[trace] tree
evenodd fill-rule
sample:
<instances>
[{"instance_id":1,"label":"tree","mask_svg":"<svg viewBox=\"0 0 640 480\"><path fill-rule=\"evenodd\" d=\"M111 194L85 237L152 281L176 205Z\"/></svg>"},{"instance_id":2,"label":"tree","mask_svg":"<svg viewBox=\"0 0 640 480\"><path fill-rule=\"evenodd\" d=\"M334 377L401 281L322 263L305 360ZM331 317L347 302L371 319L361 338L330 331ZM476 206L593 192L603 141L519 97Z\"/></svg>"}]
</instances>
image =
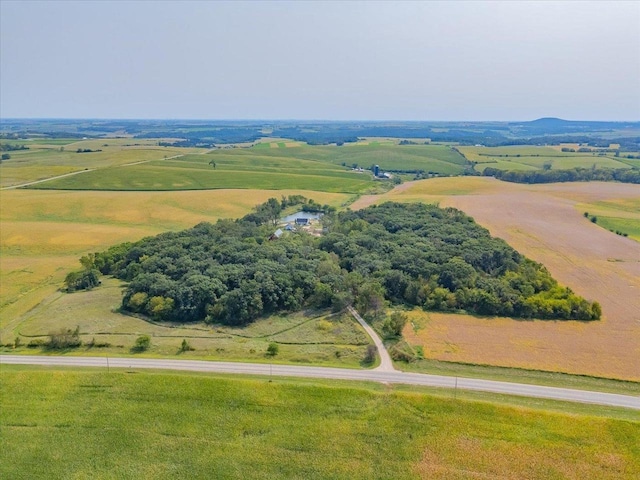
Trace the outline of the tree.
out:
<instances>
[{"instance_id":1,"label":"tree","mask_svg":"<svg viewBox=\"0 0 640 480\"><path fill-rule=\"evenodd\" d=\"M267 348L267 355L272 357L276 356L279 352L279 347L277 343L273 342L269 343L269 344Z\"/></svg>"},{"instance_id":2,"label":"tree","mask_svg":"<svg viewBox=\"0 0 640 480\"><path fill-rule=\"evenodd\" d=\"M398 311L396 311L391 314L391 316L385 320L382 326L383 334L387 337L400 337L408 319L407 315Z\"/></svg>"},{"instance_id":3,"label":"tree","mask_svg":"<svg viewBox=\"0 0 640 480\"><path fill-rule=\"evenodd\" d=\"M99 275L99 271L95 269L89 269L78 272L72 272L67 275L65 279L66 291L71 292L77 290L89 290L99 285L100 284Z\"/></svg>"},{"instance_id":4,"label":"tree","mask_svg":"<svg viewBox=\"0 0 640 480\"><path fill-rule=\"evenodd\" d=\"M140 312L144 312L148 301L148 295L144 292L137 292L130 297L127 303L127 308L136 313Z\"/></svg>"},{"instance_id":5,"label":"tree","mask_svg":"<svg viewBox=\"0 0 640 480\"><path fill-rule=\"evenodd\" d=\"M6 153L1 155L1 159L2 161L7 160L9 160L11 158L10 154L9 154Z\"/></svg>"},{"instance_id":6,"label":"tree","mask_svg":"<svg viewBox=\"0 0 640 480\"><path fill-rule=\"evenodd\" d=\"M174 307L174 300L171 298L160 296L155 296L150 298L147 304L147 313L154 318L159 320L165 318L169 316Z\"/></svg>"},{"instance_id":7,"label":"tree","mask_svg":"<svg viewBox=\"0 0 640 480\"><path fill-rule=\"evenodd\" d=\"M384 289L377 281L371 281L362 285L358 290L356 301L357 309L365 314L372 311L375 316L380 312L384 305Z\"/></svg>"}]
</instances>

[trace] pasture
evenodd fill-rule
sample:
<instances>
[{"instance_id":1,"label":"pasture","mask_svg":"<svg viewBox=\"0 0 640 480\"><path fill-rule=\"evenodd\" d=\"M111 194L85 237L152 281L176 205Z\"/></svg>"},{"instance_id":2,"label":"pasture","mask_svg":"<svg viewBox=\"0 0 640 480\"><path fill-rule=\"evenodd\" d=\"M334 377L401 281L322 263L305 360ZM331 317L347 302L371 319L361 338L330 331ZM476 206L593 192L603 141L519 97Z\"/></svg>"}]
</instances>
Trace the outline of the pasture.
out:
<instances>
[{"instance_id":1,"label":"pasture","mask_svg":"<svg viewBox=\"0 0 640 480\"><path fill-rule=\"evenodd\" d=\"M0 373L0 431L4 442L0 454L0 475L4 478L147 478L206 477L215 472L216 478L363 478L418 478L441 479L478 477L509 478L632 479L640 468L640 431L637 420L621 420L603 413L603 409L585 406L587 414L550 413L532 409L441 397L400 388L334 382L273 380L187 374L116 371L106 372L4 366Z\"/></svg>"},{"instance_id":2,"label":"pasture","mask_svg":"<svg viewBox=\"0 0 640 480\"><path fill-rule=\"evenodd\" d=\"M261 319L246 327L240 328L194 323L179 325L150 322L118 312L122 299L123 283L105 277L101 286L90 291L67 294L56 291L35 308L24 315L14 333L23 339L23 347L12 352L38 353L40 349L27 348L28 342L38 339L46 341L49 333L78 327L83 346L72 351L77 355L129 355L137 337L143 333L151 336L151 348L143 355L158 356L179 355L183 358L234 361L298 363L359 368L370 340L360 325L348 314L331 314L325 311L300 312ZM279 353L273 357L266 355L267 348L272 341L279 345ZM181 351L182 340L187 340L194 351ZM91 347L94 343L102 344L101 348Z\"/></svg>"}]
</instances>

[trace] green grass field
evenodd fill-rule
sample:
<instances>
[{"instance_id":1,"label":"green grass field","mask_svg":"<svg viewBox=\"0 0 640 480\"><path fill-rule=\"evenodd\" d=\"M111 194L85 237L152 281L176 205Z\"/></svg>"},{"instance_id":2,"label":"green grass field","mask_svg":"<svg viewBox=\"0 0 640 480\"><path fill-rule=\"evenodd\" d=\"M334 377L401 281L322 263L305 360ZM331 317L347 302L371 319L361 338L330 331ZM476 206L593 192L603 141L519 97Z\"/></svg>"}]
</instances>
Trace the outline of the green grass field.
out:
<instances>
[{"instance_id":1,"label":"green grass field","mask_svg":"<svg viewBox=\"0 0 640 480\"><path fill-rule=\"evenodd\" d=\"M619 232L627 234L628 237L640 242L640 218L637 219L627 218L609 217L603 216L597 216L597 224L602 227L613 232Z\"/></svg>"},{"instance_id":2,"label":"green grass field","mask_svg":"<svg viewBox=\"0 0 640 480\"><path fill-rule=\"evenodd\" d=\"M629 168L630 164L622 159L617 159L612 156L601 155L597 153L563 152L556 147L525 146L493 147L458 147L468 160L477 163L475 169L480 172L489 167L505 170L528 170L541 169L546 165L550 165L552 170L572 169L577 167L588 168L595 166L599 168Z\"/></svg>"},{"instance_id":3,"label":"green grass field","mask_svg":"<svg viewBox=\"0 0 640 480\"><path fill-rule=\"evenodd\" d=\"M563 478L634 479L640 468L640 423L633 421L581 414L550 413L528 408L517 408L358 384L258 379L232 379L228 377L184 374L116 371L107 372L44 369L4 366L0 372L0 430L3 446L0 450L0 478L235 478L366 479Z\"/></svg>"},{"instance_id":4,"label":"green grass field","mask_svg":"<svg viewBox=\"0 0 640 480\"><path fill-rule=\"evenodd\" d=\"M2 162L0 169L0 186L5 187L44 179L73 172L138 162L142 162L185 154L199 150L156 146L157 142L143 141L134 141L130 139L102 139L98 140L85 140L55 144L23 142L30 149L9 152L11 159ZM103 150L87 153L77 153L77 149Z\"/></svg>"},{"instance_id":5,"label":"green grass field","mask_svg":"<svg viewBox=\"0 0 640 480\"><path fill-rule=\"evenodd\" d=\"M175 162L167 166L154 164L115 168L107 168L74 176L62 178L31 186L37 189L135 191L197 190L210 189L251 189L272 190L295 189L347 193L359 193L374 186L370 176L346 172L340 176L326 175L322 172L312 174L241 170L215 170L210 167L194 168L190 165L184 166L174 166Z\"/></svg>"},{"instance_id":6,"label":"green grass field","mask_svg":"<svg viewBox=\"0 0 640 480\"><path fill-rule=\"evenodd\" d=\"M293 188L333 192L356 193L381 187L381 182L374 183L369 172L357 173L350 170L354 164L366 169L377 163L383 170L428 171L446 175L454 175L462 172L467 163L461 155L449 147L441 145L402 146L390 144L353 145L348 147L298 145L278 142L274 143L260 143L250 148L215 149L204 155L185 155L178 158L165 160L159 158L155 161L133 166L104 168L74 176L52 180L32 187L42 189L151 191L238 188L273 189Z\"/></svg>"},{"instance_id":7,"label":"green grass field","mask_svg":"<svg viewBox=\"0 0 640 480\"><path fill-rule=\"evenodd\" d=\"M47 353L46 349L28 348L27 343L35 339L47 340L49 333L79 327L84 346L69 352L75 355L129 355L137 337L142 333L151 335L152 345L145 356L169 356L178 355L182 358L194 358L215 360L312 364L359 368L370 340L358 323L348 314L332 315L328 312L300 312L261 319L242 329L196 323L182 325L150 323L139 318L119 313L117 309L121 306L123 284L118 280L103 278L103 285L91 291L68 294L56 292L14 324L9 324L3 331L3 338L12 341L19 334L23 344L19 349L3 349L15 353ZM279 354L274 357L266 357L266 350L270 342L279 344ZM196 350L189 352L179 352L183 338ZM109 347L97 349L86 346L93 340L100 343L110 343Z\"/></svg>"},{"instance_id":8,"label":"green grass field","mask_svg":"<svg viewBox=\"0 0 640 480\"><path fill-rule=\"evenodd\" d=\"M633 239L640 242L640 199L617 199L619 200L600 201L588 203L580 203L579 207L583 213L586 212L591 216L596 216L598 225L606 229L614 232L619 231L627 234L629 238Z\"/></svg>"}]
</instances>

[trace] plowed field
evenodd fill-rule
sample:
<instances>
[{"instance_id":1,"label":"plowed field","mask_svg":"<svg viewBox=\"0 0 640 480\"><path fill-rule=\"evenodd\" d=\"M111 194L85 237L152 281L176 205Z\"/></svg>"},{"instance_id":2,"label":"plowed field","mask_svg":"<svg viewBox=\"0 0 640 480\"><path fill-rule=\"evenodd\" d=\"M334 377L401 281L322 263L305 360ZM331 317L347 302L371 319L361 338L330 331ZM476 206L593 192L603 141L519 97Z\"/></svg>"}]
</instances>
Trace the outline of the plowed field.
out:
<instances>
[{"instance_id":1,"label":"plowed field","mask_svg":"<svg viewBox=\"0 0 640 480\"><path fill-rule=\"evenodd\" d=\"M453 206L464 211L489 230L493 236L501 237L523 254L545 265L557 280L585 298L601 302L604 318L596 322L524 320L479 318L463 315L429 314L417 331L408 326L404 333L410 343L424 345L427 357L443 360L529 368L634 380L640 380L640 244L631 239L616 235L592 223L583 216L579 206L602 201L623 203L640 198L640 186L616 183L577 183L538 185L509 184L489 178L458 179L452 178L417 182L402 191L388 195L387 199L416 201L422 197L427 201L439 200L442 206Z\"/></svg>"}]
</instances>

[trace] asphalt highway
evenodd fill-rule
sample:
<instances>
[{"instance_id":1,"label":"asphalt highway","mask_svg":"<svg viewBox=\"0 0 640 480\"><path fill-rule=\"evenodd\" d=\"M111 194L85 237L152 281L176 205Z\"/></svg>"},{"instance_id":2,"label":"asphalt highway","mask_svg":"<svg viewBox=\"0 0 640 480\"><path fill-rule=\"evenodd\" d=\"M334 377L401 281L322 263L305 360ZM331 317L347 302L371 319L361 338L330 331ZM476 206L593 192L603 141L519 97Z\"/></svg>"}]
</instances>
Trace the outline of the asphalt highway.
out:
<instances>
[{"instance_id":1,"label":"asphalt highway","mask_svg":"<svg viewBox=\"0 0 640 480\"><path fill-rule=\"evenodd\" d=\"M557 400L587 403L640 410L640 397L634 396L552 387L477 379L380 370L361 370L289 365L218 362L187 360L159 359L116 357L81 357L10 355L0 355L0 367L5 364L81 367L99 367L105 369L115 368L175 370L220 373L243 375L256 375L286 377L296 377L381 382L392 384L405 384L435 387L442 387Z\"/></svg>"}]
</instances>

